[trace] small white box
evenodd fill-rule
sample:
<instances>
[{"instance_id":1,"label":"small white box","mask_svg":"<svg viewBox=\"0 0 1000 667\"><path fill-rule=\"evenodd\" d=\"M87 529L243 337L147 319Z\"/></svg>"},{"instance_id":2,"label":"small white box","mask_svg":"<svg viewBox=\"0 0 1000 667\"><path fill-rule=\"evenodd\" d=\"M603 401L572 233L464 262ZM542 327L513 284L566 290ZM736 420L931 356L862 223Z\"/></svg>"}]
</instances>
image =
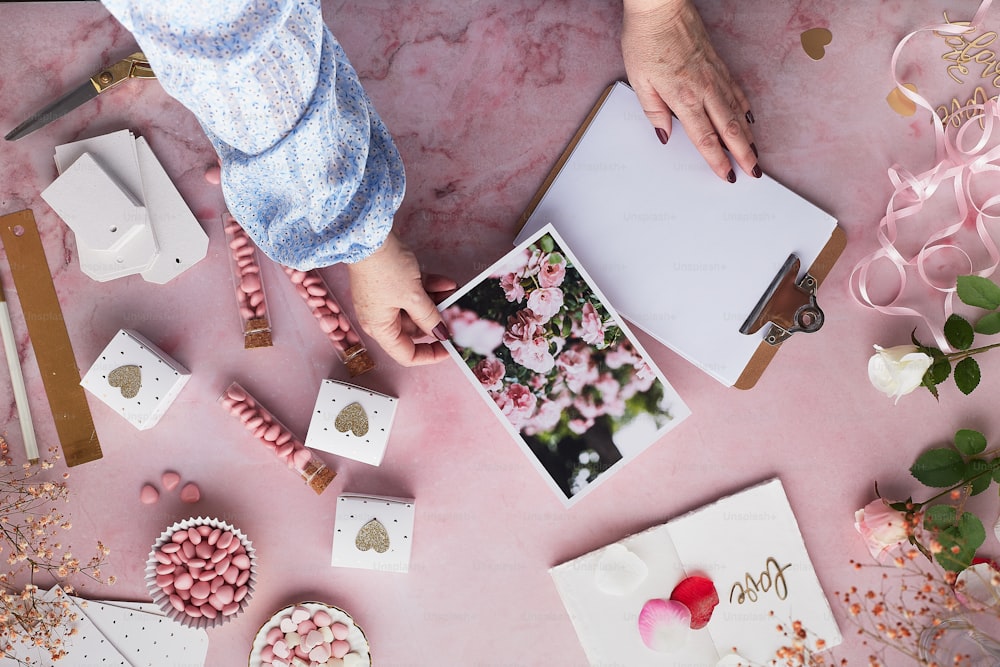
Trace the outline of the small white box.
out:
<instances>
[{"instance_id":1,"label":"small white box","mask_svg":"<svg viewBox=\"0 0 1000 667\"><path fill-rule=\"evenodd\" d=\"M94 363L81 381L82 386L120 414L141 431L151 428L157 423L190 378L190 373L181 365L169 357L158 348L136 332L123 329L118 332Z\"/></svg>"},{"instance_id":2,"label":"small white box","mask_svg":"<svg viewBox=\"0 0 1000 667\"><path fill-rule=\"evenodd\" d=\"M331 562L331 566L378 570L404 573L408 572L413 536L415 509L415 500L355 494L344 494L338 497Z\"/></svg>"},{"instance_id":3,"label":"small white box","mask_svg":"<svg viewBox=\"0 0 1000 667\"><path fill-rule=\"evenodd\" d=\"M386 449L398 399L350 384L331 380L323 380L321 385L305 442L308 447L377 466L381 463Z\"/></svg>"}]
</instances>

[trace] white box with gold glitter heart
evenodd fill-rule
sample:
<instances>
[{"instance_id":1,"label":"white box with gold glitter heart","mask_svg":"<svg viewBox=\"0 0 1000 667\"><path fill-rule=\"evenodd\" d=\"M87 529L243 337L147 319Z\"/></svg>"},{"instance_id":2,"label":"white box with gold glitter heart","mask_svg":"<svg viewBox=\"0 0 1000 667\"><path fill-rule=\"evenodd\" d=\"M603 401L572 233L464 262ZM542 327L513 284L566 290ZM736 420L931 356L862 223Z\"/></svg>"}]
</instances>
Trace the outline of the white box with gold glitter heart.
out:
<instances>
[{"instance_id":1,"label":"white box with gold glitter heart","mask_svg":"<svg viewBox=\"0 0 1000 667\"><path fill-rule=\"evenodd\" d=\"M321 385L305 442L305 446L376 466L382 461L388 441L398 399L347 383L324 379Z\"/></svg>"},{"instance_id":2,"label":"white box with gold glitter heart","mask_svg":"<svg viewBox=\"0 0 1000 667\"><path fill-rule=\"evenodd\" d=\"M339 496L337 502L331 562L331 566L368 569L403 573L408 572L413 538L415 503L413 499L362 495L346 493Z\"/></svg>"},{"instance_id":3,"label":"white box with gold glitter heart","mask_svg":"<svg viewBox=\"0 0 1000 667\"><path fill-rule=\"evenodd\" d=\"M82 379L81 385L141 431L151 428L158 422L190 378L189 371L135 331L124 329L118 331Z\"/></svg>"}]
</instances>

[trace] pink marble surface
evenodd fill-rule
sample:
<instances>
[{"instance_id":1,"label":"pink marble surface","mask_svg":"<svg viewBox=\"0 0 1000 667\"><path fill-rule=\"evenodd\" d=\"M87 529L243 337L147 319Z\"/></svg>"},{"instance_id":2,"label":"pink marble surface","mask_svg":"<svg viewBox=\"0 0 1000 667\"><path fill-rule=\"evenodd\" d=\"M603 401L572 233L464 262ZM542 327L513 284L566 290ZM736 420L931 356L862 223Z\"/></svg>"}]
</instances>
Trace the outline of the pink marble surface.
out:
<instances>
[{"instance_id":1,"label":"pink marble surface","mask_svg":"<svg viewBox=\"0 0 1000 667\"><path fill-rule=\"evenodd\" d=\"M828 320L821 334L793 338L752 392L727 389L640 333L640 338L694 412L690 418L574 508L565 511L451 361L429 368L403 370L376 350L377 369L361 379L370 388L401 397L386 459L379 468L331 458L340 475L319 498L255 444L214 401L229 381L237 379L301 436L321 378L348 378L329 344L275 266L266 271L277 344L269 350L242 351L220 224L221 194L201 178L213 155L195 120L153 82L131 82L17 143L0 143L0 213L34 209L80 367L86 369L118 327L136 328L193 371L192 380L155 430L139 432L94 399L91 403L105 458L71 470L74 546L81 549L98 536L113 549L108 570L120 578L114 589L87 588L89 596L145 600L142 569L150 544L167 524L197 514L229 520L250 535L258 551L261 577L250 611L211 633L209 666L245 665L252 636L272 612L297 599L322 599L348 609L368 633L378 667L445 665L572 667L586 662L546 568L771 476L781 476L827 594L867 582L847 562L868 557L852 526L853 511L871 499L873 478L888 497L918 491L904 473L916 453L967 426L998 438L998 360L986 358L981 388L967 399L948 385L939 403L923 392L893 404L869 386L864 369L873 345L905 342L915 322L865 311L850 298L846 282L853 263L874 248L873 231L891 191L885 168L894 162L925 169L933 153L926 116L900 117L886 106L891 49L907 31L940 18L942 8L971 14L975 2L846 3L727 0L701 3L713 39L752 101L762 169L838 217L851 243L819 295ZM410 182L396 226L430 269L466 281L508 250L519 215L604 86L624 74L618 44L621 7L609 1L496 0L470 3L325 2L325 13L399 144ZM211 236L208 258L165 287L130 278L99 285L80 273L72 235L38 195L55 176L54 145L127 127L146 138ZM4 132L105 64L133 51L132 38L96 3L0 4L0 129ZM417 498L416 538L409 575L329 568L335 497L344 490ZM17 301L10 299L40 441L54 444L55 432ZM944 102L951 97L939 43L924 42L903 73ZM138 504L139 488L169 468L202 485L203 500L193 507L166 493L154 507ZM821 61L809 60L798 41L802 30L829 26L835 37ZM0 380L0 410L10 442L21 443L10 388ZM861 665L869 652L842 623L847 639L837 655ZM342 272L336 266L324 272L342 299L348 300ZM980 503L987 522L997 515L995 498ZM983 551L998 557L1000 547L991 535ZM0 272L11 296L10 272L4 259ZM718 535L719 550L739 549Z\"/></svg>"}]
</instances>

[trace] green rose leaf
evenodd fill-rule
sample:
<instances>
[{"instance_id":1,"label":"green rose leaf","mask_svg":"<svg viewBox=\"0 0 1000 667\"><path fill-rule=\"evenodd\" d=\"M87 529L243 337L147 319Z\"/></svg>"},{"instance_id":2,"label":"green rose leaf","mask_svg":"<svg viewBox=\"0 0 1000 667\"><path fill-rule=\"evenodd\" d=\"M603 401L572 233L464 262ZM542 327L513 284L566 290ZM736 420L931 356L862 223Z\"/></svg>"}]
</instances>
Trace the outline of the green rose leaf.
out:
<instances>
[{"instance_id":1,"label":"green rose leaf","mask_svg":"<svg viewBox=\"0 0 1000 667\"><path fill-rule=\"evenodd\" d=\"M929 509L925 516L924 527L933 533L942 546L942 550L934 556L941 566L950 571L961 571L969 566L977 550L985 540L985 530L980 520L973 514L965 512L958 516L956 508L946 505L937 505Z\"/></svg>"},{"instance_id":2,"label":"green rose leaf","mask_svg":"<svg viewBox=\"0 0 1000 667\"><path fill-rule=\"evenodd\" d=\"M957 349L962 350L966 350L971 347L974 337L974 330L971 324L961 316L953 314L946 320L944 327L944 333L948 343Z\"/></svg>"},{"instance_id":3,"label":"green rose leaf","mask_svg":"<svg viewBox=\"0 0 1000 667\"><path fill-rule=\"evenodd\" d=\"M934 505L926 510L924 520L924 528L933 531L939 531L956 526L957 511L954 506L946 505Z\"/></svg>"},{"instance_id":4,"label":"green rose leaf","mask_svg":"<svg viewBox=\"0 0 1000 667\"><path fill-rule=\"evenodd\" d=\"M540 246L543 251L547 253L551 253L554 248L554 242L551 236L546 234L539 241Z\"/></svg>"},{"instance_id":5,"label":"green rose leaf","mask_svg":"<svg viewBox=\"0 0 1000 667\"><path fill-rule=\"evenodd\" d=\"M548 263L553 265L561 263L563 261L563 257L560 253L556 252L552 252L549 257Z\"/></svg>"},{"instance_id":6,"label":"green rose leaf","mask_svg":"<svg viewBox=\"0 0 1000 667\"><path fill-rule=\"evenodd\" d=\"M961 429L955 434L954 442L957 449L964 455L971 456L981 453L987 448L987 442L985 436L981 433L977 431L969 429Z\"/></svg>"},{"instance_id":7,"label":"green rose leaf","mask_svg":"<svg viewBox=\"0 0 1000 667\"><path fill-rule=\"evenodd\" d=\"M976 495L988 489L992 481L992 467L990 463L983 459L975 458L967 461L966 472L966 479L970 481L970 495Z\"/></svg>"},{"instance_id":8,"label":"green rose leaf","mask_svg":"<svg viewBox=\"0 0 1000 667\"><path fill-rule=\"evenodd\" d=\"M1000 307L1000 287L988 279L978 276L959 276L957 280L957 292L960 299L965 304L990 310L995 310Z\"/></svg>"},{"instance_id":9,"label":"green rose leaf","mask_svg":"<svg viewBox=\"0 0 1000 667\"><path fill-rule=\"evenodd\" d=\"M979 384L981 377L980 367L976 360L970 357L968 357L956 363L954 374L956 384L961 391L968 396Z\"/></svg>"},{"instance_id":10,"label":"green rose leaf","mask_svg":"<svg viewBox=\"0 0 1000 667\"><path fill-rule=\"evenodd\" d=\"M975 324L975 332L986 335L992 335L1000 332L1000 312L994 312L986 315Z\"/></svg>"},{"instance_id":11,"label":"green rose leaf","mask_svg":"<svg viewBox=\"0 0 1000 667\"><path fill-rule=\"evenodd\" d=\"M932 384L939 384L945 381L951 373L951 363L939 350L936 354L931 355L935 359L925 375L929 378Z\"/></svg>"},{"instance_id":12,"label":"green rose leaf","mask_svg":"<svg viewBox=\"0 0 1000 667\"><path fill-rule=\"evenodd\" d=\"M960 483L964 478L966 465L962 457L955 449L948 448L930 449L920 455L910 469L912 475L923 484L930 487L941 488L952 486Z\"/></svg>"}]
</instances>

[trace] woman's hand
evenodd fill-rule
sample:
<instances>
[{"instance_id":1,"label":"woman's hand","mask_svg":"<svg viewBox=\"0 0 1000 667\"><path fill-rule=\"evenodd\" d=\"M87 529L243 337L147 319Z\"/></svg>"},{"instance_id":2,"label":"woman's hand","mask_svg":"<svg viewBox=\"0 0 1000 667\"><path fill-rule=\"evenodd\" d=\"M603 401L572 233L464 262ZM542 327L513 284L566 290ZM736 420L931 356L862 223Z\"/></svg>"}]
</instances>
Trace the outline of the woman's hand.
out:
<instances>
[{"instance_id":1,"label":"woman's hand","mask_svg":"<svg viewBox=\"0 0 1000 667\"><path fill-rule=\"evenodd\" d=\"M723 149L727 147L745 173L760 178L761 171L757 163L757 152L750 126L755 121L747 99L712 46L698 12L689 0L624 0L622 51L628 78L661 142L666 143L672 129L671 111L680 120L691 140L717 175L733 183L736 176Z\"/></svg>"},{"instance_id":2,"label":"woman's hand","mask_svg":"<svg viewBox=\"0 0 1000 667\"><path fill-rule=\"evenodd\" d=\"M439 362L449 355L440 342L416 342L431 335L440 341L449 338L450 334L435 305L435 301L443 298L457 287L455 282L443 276L422 274L415 255L391 230L383 245L370 256L356 263L347 265L357 318L362 329L395 360L405 366L421 365Z\"/></svg>"}]
</instances>

